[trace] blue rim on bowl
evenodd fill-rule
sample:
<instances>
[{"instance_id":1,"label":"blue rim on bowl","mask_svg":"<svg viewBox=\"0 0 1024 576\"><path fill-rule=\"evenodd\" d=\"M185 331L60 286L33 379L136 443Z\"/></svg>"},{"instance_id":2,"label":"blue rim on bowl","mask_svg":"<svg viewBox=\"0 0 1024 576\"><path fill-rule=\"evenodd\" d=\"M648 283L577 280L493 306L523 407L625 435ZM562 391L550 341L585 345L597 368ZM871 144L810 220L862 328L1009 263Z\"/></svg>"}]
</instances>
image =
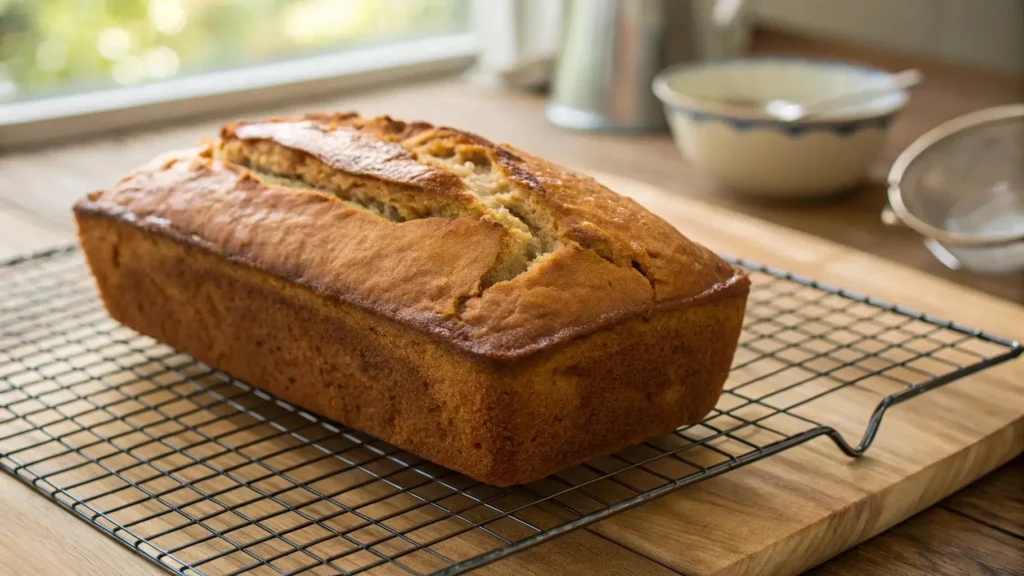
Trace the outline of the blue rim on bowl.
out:
<instances>
[{"instance_id":1,"label":"blue rim on bowl","mask_svg":"<svg viewBox=\"0 0 1024 576\"><path fill-rule=\"evenodd\" d=\"M885 128L903 108L909 99L905 91L901 91L901 96L895 104L873 111L863 111L857 114L821 116L795 122L785 122L766 114L755 107L733 105L721 100L683 94L671 87L670 82L682 74L698 72L712 68L722 68L755 65L759 66L780 65L789 66L800 65L812 68L853 71L866 77L887 78L892 74L879 68L839 61L780 56L751 56L711 62L687 63L671 66L657 75L652 84L653 92L669 110L685 114L695 121L716 120L726 122L738 130L768 127L796 135L811 131L827 130L842 135L850 134L862 128L871 127Z\"/></svg>"}]
</instances>

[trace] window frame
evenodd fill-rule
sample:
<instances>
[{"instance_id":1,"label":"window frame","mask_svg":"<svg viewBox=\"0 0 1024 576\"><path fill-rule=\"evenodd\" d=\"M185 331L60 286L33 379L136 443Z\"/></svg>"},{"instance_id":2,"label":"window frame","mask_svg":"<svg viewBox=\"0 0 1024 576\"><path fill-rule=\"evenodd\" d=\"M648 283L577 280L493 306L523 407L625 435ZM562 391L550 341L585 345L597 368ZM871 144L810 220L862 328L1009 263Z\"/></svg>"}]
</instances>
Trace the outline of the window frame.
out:
<instances>
[{"instance_id":1,"label":"window frame","mask_svg":"<svg viewBox=\"0 0 1024 576\"><path fill-rule=\"evenodd\" d=\"M107 132L302 99L309 99L370 86L455 73L470 69L480 52L479 35L472 25L469 31L337 51L296 59L208 72L146 84L0 104L0 150L59 142Z\"/></svg>"}]
</instances>

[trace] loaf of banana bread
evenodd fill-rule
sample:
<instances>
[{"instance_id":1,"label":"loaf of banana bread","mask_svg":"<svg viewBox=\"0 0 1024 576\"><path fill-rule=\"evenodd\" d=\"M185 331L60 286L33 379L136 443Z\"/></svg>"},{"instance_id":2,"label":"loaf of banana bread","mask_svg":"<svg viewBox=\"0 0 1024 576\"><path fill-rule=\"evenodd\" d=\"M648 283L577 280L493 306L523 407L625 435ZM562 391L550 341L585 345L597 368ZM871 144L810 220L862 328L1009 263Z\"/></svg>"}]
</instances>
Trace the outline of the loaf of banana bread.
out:
<instances>
[{"instance_id":1,"label":"loaf of banana bread","mask_svg":"<svg viewBox=\"0 0 1024 576\"><path fill-rule=\"evenodd\" d=\"M739 337L749 283L746 276L633 201L612 192L594 180L521 151L456 129L347 114L226 124L217 140L155 159L109 189L87 195L74 206L80 241L107 310L116 320L276 396L478 480L498 485L524 483L703 418L720 395Z\"/></svg>"}]
</instances>

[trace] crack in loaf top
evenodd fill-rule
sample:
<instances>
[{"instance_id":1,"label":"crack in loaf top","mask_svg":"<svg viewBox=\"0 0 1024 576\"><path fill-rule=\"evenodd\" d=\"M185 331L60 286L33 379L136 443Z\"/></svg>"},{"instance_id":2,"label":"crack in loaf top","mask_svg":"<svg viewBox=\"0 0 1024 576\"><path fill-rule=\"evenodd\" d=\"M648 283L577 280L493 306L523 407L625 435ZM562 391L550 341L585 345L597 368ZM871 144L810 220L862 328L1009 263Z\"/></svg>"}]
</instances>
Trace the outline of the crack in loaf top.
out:
<instances>
[{"instance_id":1,"label":"crack in loaf top","mask_svg":"<svg viewBox=\"0 0 1024 576\"><path fill-rule=\"evenodd\" d=\"M226 124L219 140L199 149L167 155L140 168L110 189L92 194L75 206L81 212L112 216L198 244L214 252L427 331L442 334L466 350L492 357L516 357L630 316L685 303L732 286L745 286L746 279L707 249L686 239L668 223L589 178L518 150L451 128L397 121L387 117L364 119L354 113Z\"/></svg>"}]
</instances>

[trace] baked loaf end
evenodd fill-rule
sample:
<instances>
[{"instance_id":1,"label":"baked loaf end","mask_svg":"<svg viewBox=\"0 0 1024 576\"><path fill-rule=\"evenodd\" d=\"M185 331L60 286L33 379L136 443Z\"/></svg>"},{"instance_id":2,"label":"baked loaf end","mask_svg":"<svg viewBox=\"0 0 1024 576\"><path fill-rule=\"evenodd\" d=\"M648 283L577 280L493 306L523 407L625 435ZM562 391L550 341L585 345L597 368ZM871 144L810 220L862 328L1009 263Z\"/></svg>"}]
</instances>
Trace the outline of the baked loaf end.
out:
<instances>
[{"instance_id":1,"label":"baked loaf end","mask_svg":"<svg viewBox=\"0 0 1024 576\"><path fill-rule=\"evenodd\" d=\"M482 481L503 485L525 482L704 417L718 399L738 340L749 281L725 262L631 200L617 195L593 180L523 152L452 128L342 114L228 124L216 142L156 159L104 191L92 193L74 206L80 239L107 309L115 319L287 400Z\"/></svg>"}]
</instances>

